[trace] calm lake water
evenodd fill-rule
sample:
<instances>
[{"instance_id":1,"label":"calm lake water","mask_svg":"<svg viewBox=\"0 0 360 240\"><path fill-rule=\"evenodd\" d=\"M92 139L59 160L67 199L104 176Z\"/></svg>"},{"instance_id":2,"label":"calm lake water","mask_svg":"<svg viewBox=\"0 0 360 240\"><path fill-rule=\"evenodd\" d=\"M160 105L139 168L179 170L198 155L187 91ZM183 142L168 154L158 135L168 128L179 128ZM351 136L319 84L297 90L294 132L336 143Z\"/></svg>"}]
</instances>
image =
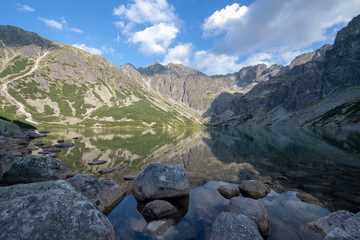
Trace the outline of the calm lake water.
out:
<instances>
[{"instance_id":1,"label":"calm lake water","mask_svg":"<svg viewBox=\"0 0 360 240\"><path fill-rule=\"evenodd\" d=\"M47 144L55 144L57 139L63 139L67 142L74 142L75 146L58 153L57 159L65 163L71 170L82 173L90 173L96 176L100 176L97 171L106 167L117 168L115 172L101 176L113 179L126 189L128 194L125 198L108 216L114 227L117 239L152 239L142 232L147 223L139 211L141 207L131 193L131 183L123 180L124 175L138 175L150 162L176 163L184 166L188 173L191 188L189 198L182 200L182 215L176 222L176 226L172 227L163 235L163 239L208 239L212 223L221 211L226 211L229 201L221 196L217 191L217 187L240 182L245 179L256 179L269 185L273 191L265 198L260 200L269 212L270 218L270 234L268 239L322 239L317 235L303 227L304 224L317 219L337 210L344 209L355 213L360 211L360 130L292 129L268 129L236 130L173 129L169 130L159 129L46 129L52 132L40 140ZM106 164L98 166L90 166L86 164L96 160L107 160ZM277 180L277 176L284 176L289 180L285 181ZM72 140L77 136L79 140Z\"/></svg>"}]
</instances>

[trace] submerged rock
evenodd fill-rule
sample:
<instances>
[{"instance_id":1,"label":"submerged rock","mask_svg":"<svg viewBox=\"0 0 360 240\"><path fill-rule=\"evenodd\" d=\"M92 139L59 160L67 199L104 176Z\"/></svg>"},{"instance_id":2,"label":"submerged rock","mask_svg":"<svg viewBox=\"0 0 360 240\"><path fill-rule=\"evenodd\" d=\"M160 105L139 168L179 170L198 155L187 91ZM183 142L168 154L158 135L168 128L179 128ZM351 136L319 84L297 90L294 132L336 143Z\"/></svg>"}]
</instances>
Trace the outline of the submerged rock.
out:
<instances>
[{"instance_id":1,"label":"submerged rock","mask_svg":"<svg viewBox=\"0 0 360 240\"><path fill-rule=\"evenodd\" d=\"M103 212L106 214L110 212L126 195L126 193L123 188L114 181L109 179L100 178L96 178L89 174L79 174L67 180L67 182L77 189L78 191L84 195L95 205Z\"/></svg>"},{"instance_id":2,"label":"submerged rock","mask_svg":"<svg viewBox=\"0 0 360 240\"><path fill-rule=\"evenodd\" d=\"M228 199L231 199L232 197L239 196L240 192L238 186L236 185L231 185L227 186L221 186L217 188L217 189L222 196Z\"/></svg>"},{"instance_id":3,"label":"submerged rock","mask_svg":"<svg viewBox=\"0 0 360 240\"><path fill-rule=\"evenodd\" d=\"M243 214L245 215L254 222L257 226L261 235L266 236L269 234L269 215L266 209L261 202L258 201L253 199L248 198L244 198L236 197L230 200L229 206L229 210L230 212Z\"/></svg>"},{"instance_id":4,"label":"submerged rock","mask_svg":"<svg viewBox=\"0 0 360 240\"><path fill-rule=\"evenodd\" d=\"M360 212L355 215L350 218L349 218L338 227L337 227L328 234L327 235L324 239L325 240L353 240L360 239Z\"/></svg>"},{"instance_id":5,"label":"submerged rock","mask_svg":"<svg viewBox=\"0 0 360 240\"><path fill-rule=\"evenodd\" d=\"M26 184L22 184L0 188L0 224L1 228L0 235L0 239L18 239L16 240L29 239L39 240L46 239L75 239L80 240L97 239L110 240L115 239L113 227L109 220L83 195L75 190L70 184L62 180L54 181Z\"/></svg>"},{"instance_id":6,"label":"submerged rock","mask_svg":"<svg viewBox=\"0 0 360 240\"><path fill-rule=\"evenodd\" d=\"M145 227L143 231L145 234L159 236L163 234L171 227L175 225L175 221L172 219L164 219L160 220L157 220L149 222Z\"/></svg>"},{"instance_id":7,"label":"submerged rock","mask_svg":"<svg viewBox=\"0 0 360 240\"><path fill-rule=\"evenodd\" d=\"M34 155L29 155L15 160L12 165L8 171L4 173L3 178L4 182L9 184L37 182L42 181L64 179L75 174L67 168L63 163L53 158L48 156Z\"/></svg>"},{"instance_id":8,"label":"submerged rock","mask_svg":"<svg viewBox=\"0 0 360 240\"><path fill-rule=\"evenodd\" d=\"M177 209L170 203L166 201L162 200L155 200L146 204L144 208L141 213L144 216L147 218L152 219L160 219L166 216L172 215L173 214L177 212Z\"/></svg>"},{"instance_id":9,"label":"submerged rock","mask_svg":"<svg viewBox=\"0 0 360 240\"><path fill-rule=\"evenodd\" d=\"M310 229L318 233L323 237L324 237L334 229L337 227L341 226L342 223L349 218L355 215L345 210L339 210L341 211L334 212L324 217L312 222L306 224L305 226Z\"/></svg>"},{"instance_id":10,"label":"submerged rock","mask_svg":"<svg viewBox=\"0 0 360 240\"><path fill-rule=\"evenodd\" d=\"M152 163L143 170L134 180L133 193L136 199L140 201L158 199L180 197L184 196L189 194L189 186L188 175L186 171L182 166L175 164L170 164Z\"/></svg>"},{"instance_id":11,"label":"submerged rock","mask_svg":"<svg viewBox=\"0 0 360 240\"><path fill-rule=\"evenodd\" d=\"M248 197L255 199L263 198L270 192L268 188L262 183L256 180L245 180L244 182L243 180L239 186L240 191L243 196Z\"/></svg>"},{"instance_id":12,"label":"submerged rock","mask_svg":"<svg viewBox=\"0 0 360 240\"><path fill-rule=\"evenodd\" d=\"M225 212L221 212L213 224L211 230L210 240L263 240L254 222L246 216L242 214L231 213Z\"/></svg>"}]
</instances>

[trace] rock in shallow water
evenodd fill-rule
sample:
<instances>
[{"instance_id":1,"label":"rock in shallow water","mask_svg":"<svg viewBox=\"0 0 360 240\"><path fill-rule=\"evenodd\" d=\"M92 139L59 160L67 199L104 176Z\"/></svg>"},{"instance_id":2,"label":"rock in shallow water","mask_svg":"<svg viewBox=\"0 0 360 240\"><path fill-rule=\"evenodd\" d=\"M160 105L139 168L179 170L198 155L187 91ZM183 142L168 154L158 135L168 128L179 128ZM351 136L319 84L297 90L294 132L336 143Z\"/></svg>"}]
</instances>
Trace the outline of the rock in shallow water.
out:
<instances>
[{"instance_id":1,"label":"rock in shallow water","mask_svg":"<svg viewBox=\"0 0 360 240\"><path fill-rule=\"evenodd\" d=\"M39 240L46 239L75 239L79 240L86 239L102 239L106 240L115 238L113 227L109 220L83 195L75 190L70 184L62 180L54 181L26 184L22 184L0 188L0 224L1 228L0 235L0 239L18 239L16 240L29 239Z\"/></svg>"},{"instance_id":2,"label":"rock in shallow water","mask_svg":"<svg viewBox=\"0 0 360 240\"><path fill-rule=\"evenodd\" d=\"M248 197L255 199L264 198L270 191L264 184L256 180L245 180L244 182L243 180L239 186L240 191L243 196Z\"/></svg>"},{"instance_id":3,"label":"rock in shallow water","mask_svg":"<svg viewBox=\"0 0 360 240\"><path fill-rule=\"evenodd\" d=\"M261 235L266 236L269 234L269 215L266 209L261 202L258 201L253 199L248 198L244 198L237 197L230 199L229 207L229 211L235 213L243 214L245 215L254 222L257 226Z\"/></svg>"},{"instance_id":4,"label":"rock in shallow water","mask_svg":"<svg viewBox=\"0 0 360 240\"><path fill-rule=\"evenodd\" d=\"M182 166L175 164L170 164L152 163L143 170L134 180L133 193L136 199L140 201L158 199L180 197L184 196L189 194L189 186L188 175L186 171Z\"/></svg>"},{"instance_id":5,"label":"rock in shallow water","mask_svg":"<svg viewBox=\"0 0 360 240\"><path fill-rule=\"evenodd\" d=\"M63 163L51 157L47 156L33 155L29 155L15 160L9 170L3 174L3 179L6 184L24 183L37 182L42 181L64 179L75 174L67 168Z\"/></svg>"},{"instance_id":6,"label":"rock in shallow water","mask_svg":"<svg viewBox=\"0 0 360 240\"><path fill-rule=\"evenodd\" d=\"M163 220L158 220L149 222L145 227L143 231L145 234L152 235L157 235L157 236L161 235L167 231L170 227L175 225L175 221L172 219L161 219Z\"/></svg>"},{"instance_id":7,"label":"rock in shallow water","mask_svg":"<svg viewBox=\"0 0 360 240\"><path fill-rule=\"evenodd\" d=\"M231 185L227 186L221 186L217 188L217 189L222 196L228 199L232 199L231 198L239 195L240 193L239 189L237 185Z\"/></svg>"},{"instance_id":8,"label":"rock in shallow water","mask_svg":"<svg viewBox=\"0 0 360 240\"><path fill-rule=\"evenodd\" d=\"M213 224L211 229L211 233L210 240L263 240L254 222L244 215L242 214L238 214L225 212L221 212Z\"/></svg>"},{"instance_id":9,"label":"rock in shallow water","mask_svg":"<svg viewBox=\"0 0 360 240\"><path fill-rule=\"evenodd\" d=\"M87 164L91 166L92 165L101 165L106 163L108 161L104 160L97 160L99 161L94 161Z\"/></svg>"},{"instance_id":10,"label":"rock in shallow water","mask_svg":"<svg viewBox=\"0 0 360 240\"><path fill-rule=\"evenodd\" d=\"M328 234L327 235L324 239L325 240L356 240L360 239L360 212L357 213L357 214L349 218L345 221L338 227L337 227Z\"/></svg>"},{"instance_id":11,"label":"rock in shallow water","mask_svg":"<svg viewBox=\"0 0 360 240\"><path fill-rule=\"evenodd\" d=\"M177 209L170 203L166 201L162 200L155 200L146 204L144 208L141 213L142 213L142 215L150 219L160 219L166 216L168 216L177 212Z\"/></svg>"},{"instance_id":12,"label":"rock in shallow water","mask_svg":"<svg viewBox=\"0 0 360 240\"><path fill-rule=\"evenodd\" d=\"M104 213L107 214L125 197L126 193L123 188L114 181L109 179L100 178L96 178L89 174L81 174L73 177L67 180L68 184L69 183L85 196Z\"/></svg>"}]
</instances>

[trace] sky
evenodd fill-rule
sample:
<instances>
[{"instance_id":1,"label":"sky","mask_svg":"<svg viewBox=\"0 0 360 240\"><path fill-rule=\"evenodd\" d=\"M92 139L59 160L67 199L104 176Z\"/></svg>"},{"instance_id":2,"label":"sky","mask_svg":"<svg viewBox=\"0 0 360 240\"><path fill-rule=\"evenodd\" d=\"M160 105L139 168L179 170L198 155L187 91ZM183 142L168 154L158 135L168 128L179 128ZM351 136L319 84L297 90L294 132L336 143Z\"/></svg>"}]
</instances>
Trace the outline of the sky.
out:
<instances>
[{"instance_id":1,"label":"sky","mask_svg":"<svg viewBox=\"0 0 360 240\"><path fill-rule=\"evenodd\" d=\"M243 0L239 1L221 0L68 0L55 1L44 0L0 0L0 25L12 25L37 34L43 37L80 48L93 54L99 55L117 65L132 64L137 68L147 66L156 61L164 65L170 63L181 64L201 71L209 75L233 73L239 71L242 67L264 63L269 66L273 64L287 65L297 55L315 50L328 43L333 44L337 32L354 17L360 14L360 0Z\"/></svg>"}]
</instances>

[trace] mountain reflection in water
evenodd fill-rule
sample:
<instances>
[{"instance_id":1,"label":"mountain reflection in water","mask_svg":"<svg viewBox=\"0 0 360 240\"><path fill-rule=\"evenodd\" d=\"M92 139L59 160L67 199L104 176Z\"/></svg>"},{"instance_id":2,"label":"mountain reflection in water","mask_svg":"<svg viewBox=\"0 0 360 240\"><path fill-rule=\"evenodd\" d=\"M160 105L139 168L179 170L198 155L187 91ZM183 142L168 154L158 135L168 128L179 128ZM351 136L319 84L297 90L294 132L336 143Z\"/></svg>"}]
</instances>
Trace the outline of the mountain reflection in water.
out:
<instances>
[{"instance_id":1,"label":"mountain reflection in water","mask_svg":"<svg viewBox=\"0 0 360 240\"><path fill-rule=\"evenodd\" d=\"M239 183L244 179L255 179L270 185L273 191L265 198L260 200L268 210L270 217L270 239L321 239L317 235L304 228L303 224L317 219L341 208L353 212L360 212L360 130L322 129L247 129L242 130L228 129L191 129L50 129L51 133L45 138L41 139L46 145L55 144L56 140L63 139L67 142L75 142L75 147L59 152L57 159L61 160L73 171L101 176L96 171L106 167L115 167L116 171L105 176L113 179L126 188L129 194L108 216L114 226L117 239L150 239L141 232L146 224L146 220L137 210L138 205L131 193L131 182L124 182L123 175L138 175L150 162L176 163L184 166L188 173L191 187L187 214L164 234L164 239L205 239L209 237L211 226L217 215L222 211L227 211L228 200L223 198L216 190L218 186L230 183ZM96 160L107 160L106 164L98 166L90 166L86 164ZM79 136L79 140L72 139Z\"/></svg>"}]
</instances>

